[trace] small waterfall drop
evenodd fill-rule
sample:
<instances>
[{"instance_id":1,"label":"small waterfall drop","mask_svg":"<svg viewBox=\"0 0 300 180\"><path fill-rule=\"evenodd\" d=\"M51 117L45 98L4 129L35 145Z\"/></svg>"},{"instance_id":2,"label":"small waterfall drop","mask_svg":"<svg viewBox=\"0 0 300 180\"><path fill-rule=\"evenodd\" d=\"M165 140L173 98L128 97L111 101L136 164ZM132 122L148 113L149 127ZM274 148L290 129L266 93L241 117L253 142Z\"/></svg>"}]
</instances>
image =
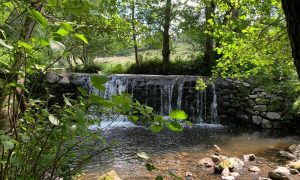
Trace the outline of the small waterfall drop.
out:
<instances>
[{"instance_id":1,"label":"small waterfall drop","mask_svg":"<svg viewBox=\"0 0 300 180\"><path fill-rule=\"evenodd\" d=\"M167 76L145 75L109 75L109 81L105 84L106 90L102 94L91 85L88 78L84 78L82 84L83 87L88 88L90 93L96 93L102 95L107 99L115 95L121 94L123 92L131 94L133 98L139 101L140 103L154 108L154 113L160 114L167 117L171 111L177 109L181 109L187 113L190 121L200 123L219 124L217 106L217 96L215 84L212 83L208 88L202 91L196 91L195 87L197 78L196 76ZM105 121L111 121L116 120L124 122L127 121L125 116L117 115L113 115Z\"/></svg>"}]
</instances>

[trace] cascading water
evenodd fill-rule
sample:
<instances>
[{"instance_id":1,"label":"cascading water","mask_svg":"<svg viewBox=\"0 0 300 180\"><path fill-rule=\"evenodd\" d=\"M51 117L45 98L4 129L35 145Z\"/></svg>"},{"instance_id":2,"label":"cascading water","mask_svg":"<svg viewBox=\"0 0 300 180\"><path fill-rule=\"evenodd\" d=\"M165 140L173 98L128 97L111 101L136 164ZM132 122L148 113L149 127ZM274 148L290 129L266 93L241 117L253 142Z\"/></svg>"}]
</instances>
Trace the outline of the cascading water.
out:
<instances>
[{"instance_id":1,"label":"cascading water","mask_svg":"<svg viewBox=\"0 0 300 180\"><path fill-rule=\"evenodd\" d=\"M125 92L130 94L142 104L150 106L154 108L154 112L166 116L168 116L171 111L177 109L183 109L189 116L189 120L195 123L200 123L219 124L217 110L217 97L215 84L211 84L208 88L202 91L196 91L195 87L196 81L198 77L194 76L167 76L145 75L111 75L108 82L105 85L106 89L103 95L105 98L109 98L113 95ZM99 93L86 79L82 85L86 88L88 88L90 93ZM125 116L115 115L106 120L109 121L116 120L126 122ZM210 110L206 108L210 106Z\"/></svg>"}]
</instances>

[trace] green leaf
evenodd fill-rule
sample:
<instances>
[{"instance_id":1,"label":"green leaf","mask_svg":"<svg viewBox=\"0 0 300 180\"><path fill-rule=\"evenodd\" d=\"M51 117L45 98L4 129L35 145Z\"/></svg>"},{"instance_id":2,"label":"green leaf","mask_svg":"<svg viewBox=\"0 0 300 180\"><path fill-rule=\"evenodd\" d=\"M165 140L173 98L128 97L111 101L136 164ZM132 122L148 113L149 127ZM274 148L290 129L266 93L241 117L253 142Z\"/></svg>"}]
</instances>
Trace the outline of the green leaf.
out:
<instances>
[{"instance_id":1,"label":"green leaf","mask_svg":"<svg viewBox=\"0 0 300 180\"><path fill-rule=\"evenodd\" d=\"M69 34L69 31L66 30L62 28L60 28L56 33L60 35L61 36L65 36Z\"/></svg>"},{"instance_id":2,"label":"green leaf","mask_svg":"<svg viewBox=\"0 0 300 180\"><path fill-rule=\"evenodd\" d=\"M91 77L90 78L91 84L100 91L104 92L105 91L105 87L104 85L107 81L107 77L103 76L93 76Z\"/></svg>"},{"instance_id":3,"label":"green leaf","mask_svg":"<svg viewBox=\"0 0 300 180\"><path fill-rule=\"evenodd\" d=\"M14 144L9 140L5 140L7 141L3 141L1 142L5 149L13 149L14 148Z\"/></svg>"},{"instance_id":4,"label":"green leaf","mask_svg":"<svg viewBox=\"0 0 300 180\"><path fill-rule=\"evenodd\" d=\"M77 34L76 32L75 37L83 41L84 43L89 44L87 39L86 38L83 34Z\"/></svg>"},{"instance_id":5,"label":"green leaf","mask_svg":"<svg viewBox=\"0 0 300 180\"><path fill-rule=\"evenodd\" d=\"M156 167L151 164L147 163L146 162L146 167L148 171L151 171L156 169Z\"/></svg>"},{"instance_id":6,"label":"green leaf","mask_svg":"<svg viewBox=\"0 0 300 180\"><path fill-rule=\"evenodd\" d=\"M64 27L64 29L70 32L72 32L74 30L71 24L66 22L64 22L60 24L62 25L60 26Z\"/></svg>"},{"instance_id":7,"label":"green leaf","mask_svg":"<svg viewBox=\"0 0 300 180\"><path fill-rule=\"evenodd\" d=\"M137 156L145 160L150 160L150 157L144 152L139 152L138 151Z\"/></svg>"},{"instance_id":8,"label":"green leaf","mask_svg":"<svg viewBox=\"0 0 300 180\"><path fill-rule=\"evenodd\" d=\"M170 117L174 119L183 120L187 119L188 117L188 116L184 111L180 110L174 110L170 112Z\"/></svg>"},{"instance_id":9,"label":"green leaf","mask_svg":"<svg viewBox=\"0 0 300 180\"><path fill-rule=\"evenodd\" d=\"M24 47L26 49L32 49L33 47L33 46L27 43L22 41L18 41L18 47Z\"/></svg>"},{"instance_id":10,"label":"green leaf","mask_svg":"<svg viewBox=\"0 0 300 180\"><path fill-rule=\"evenodd\" d=\"M11 10L14 10L14 6L12 2L7 2L3 4Z\"/></svg>"},{"instance_id":11,"label":"green leaf","mask_svg":"<svg viewBox=\"0 0 300 180\"><path fill-rule=\"evenodd\" d=\"M54 115L50 114L49 117L49 121L54 125L59 125L59 121Z\"/></svg>"},{"instance_id":12,"label":"green leaf","mask_svg":"<svg viewBox=\"0 0 300 180\"><path fill-rule=\"evenodd\" d=\"M88 96L88 94L87 90L83 89L85 88L80 87L76 88L78 89L82 96Z\"/></svg>"},{"instance_id":13,"label":"green leaf","mask_svg":"<svg viewBox=\"0 0 300 180\"><path fill-rule=\"evenodd\" d=\"M137 116L128 116L128 119L136 123L139 119L139 117Z\"/></svg>"},{"instance_id":14,"label":"green leaf","mask_svg":"<svg viewBox=\"0 0 300 180\"><path fill-rule=\"evenodd\" d=\"M64 96L66 95L63 95L64 101L66 104L66 105L71 106L72 106L72 105L68 98L66 97Z\"/></svg>"},{"instance_id":15,"label":"green leaf","mask_svg":"<svg viewBox=\"0 0 300 180\"><path fill-rule=\"evenodd\" d=\"M0 38L0 45L1 45L9 49L13 49L13 46L11 46L5 43L3 39Z\"/></svg>"},{"instance_id":16,"label":"green leaf","mask_svg":"<svg viewBox=\"0 0 300 180\"><path fill-rule=\"evenodd\" d=\"M151 123L150 128L151 131L156 133L161 131L163 128L163 126L161 125L156 124L152 124Z\"/></svg>"},{"instance_id":17,"label":"green leaf","mask_svg":"<svg viewBox=\"0 0 300 180\"><path fill-rule=\"evenodd\" d=\"M33 9L29 10L29 12L31 16L32 20L33 19L39 24L43 27L49 26L48 25L48 23L44 16L39 12Z\"/></svg>"},{"instance_id":18,"label":"green leaf","mask_svg":"<svg viewBox=\"0 0 300 180\"><path fill-rule=\"evenodd\" d=\"M156 176L155 180L163 180L163 177L161 176Z\"/></svg>"},{"instance_id":19,"label":"green leaf","mask_svg":"<svg viewBox=\"0 0 300 180\"><path fill-rule=\"evenodd\" d=\"M168 123L168 128L173 131L176 132L181 132L183 128L179 123L174 121L175 122L172 122Z\"/></svg>"}]
</instances>

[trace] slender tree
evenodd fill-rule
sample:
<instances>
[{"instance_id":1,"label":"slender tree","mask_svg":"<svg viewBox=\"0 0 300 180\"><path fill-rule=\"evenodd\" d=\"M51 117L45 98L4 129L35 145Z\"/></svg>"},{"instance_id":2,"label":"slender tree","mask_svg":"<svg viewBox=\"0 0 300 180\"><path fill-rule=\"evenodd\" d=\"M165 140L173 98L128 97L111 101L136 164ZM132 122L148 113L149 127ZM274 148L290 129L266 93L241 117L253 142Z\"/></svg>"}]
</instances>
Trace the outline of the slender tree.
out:
<instances>
[{"instance_id":1,"label":"slender tree","mask_svg":"<svg viewBox=\"0 0 300 180\"><path fill-rule=\"evenodd\" d=\"M132 0L131 3L131 22L133 35L132 37L134 45L135 57L135 59L137 67L139 67L140 64L138 56L138 51L137 38L137 34L135 22L135 0Z\"/></svg>"},{"instance_id":2,"label":"slender tree","mask_svg":"<svg viewBox=\"0 0 300 180\"><path fill-rule=\"evenodd\" d=\"M163 61L163 73L166 74L168 73L168 69L170 61L170 36L169 32L171 21L171 7L172 5L171 0L166 0L165 12L164 16L163 35L163 47L162 51Z\"/></svg>"},{"instance_id":3,"label":"slender tree","mask_svg":"<svg viewBox=\"0 0 300 180\"><path fill-rule=\"evenodd\" d=\"M214 57L213 48L213 38L211 34L206 34L205 41L205 45L204 43L205 48L204 55L204 61L205 65L209 66L213 63ZM212 14L213 14L215 9L215 5L213 0L209 0L209 1L204 4L206 4L205 9L205 14L206 24L207 28L209 26L209 22L208 21L212 19Z\"/></svg>"}]
</instances>

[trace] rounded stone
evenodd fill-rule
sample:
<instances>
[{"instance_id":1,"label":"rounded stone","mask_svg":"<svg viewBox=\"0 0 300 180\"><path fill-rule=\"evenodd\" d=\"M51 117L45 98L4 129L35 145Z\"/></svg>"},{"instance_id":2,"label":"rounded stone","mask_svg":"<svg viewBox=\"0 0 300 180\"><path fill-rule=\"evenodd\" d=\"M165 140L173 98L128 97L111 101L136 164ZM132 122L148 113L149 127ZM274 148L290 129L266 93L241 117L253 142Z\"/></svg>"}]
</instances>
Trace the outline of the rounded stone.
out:
<instances>
[{"instance_id":1,"label":"rounded stone","mask_svg":"<svg viewBox=\"0 0 300 180\"><path fill-rule=\"evenodd\" d=\"M267 112L266 115L267 118L273 120L277 120L281 119L281 115L279 113L275 112Z\"/></svg>"},{"instance_id":2,"label":"rounded stone","mask_svg":"<svg viewBox=\"0 0 300 180\"><path fill-rule=\"evenodd\" d=\"M263 119L261 116L254 115L253 117L252 115L252 122L257 125L260 125L262 123Z\"/></svg>"}]
</instances>

